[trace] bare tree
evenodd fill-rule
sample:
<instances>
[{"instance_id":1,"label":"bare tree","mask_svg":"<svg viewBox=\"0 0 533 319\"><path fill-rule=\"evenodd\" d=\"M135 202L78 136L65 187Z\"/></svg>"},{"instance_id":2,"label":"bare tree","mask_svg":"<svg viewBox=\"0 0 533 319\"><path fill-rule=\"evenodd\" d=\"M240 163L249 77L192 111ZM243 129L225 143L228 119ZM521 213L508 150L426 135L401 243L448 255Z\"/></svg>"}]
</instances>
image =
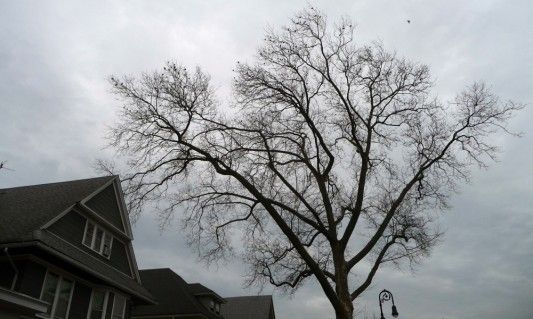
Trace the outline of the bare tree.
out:
<instances>
[{"instance_id":1,"label":"bare tree","mask_svg":"<svg viewBox=\"0 0 533 319\"><path fill-rule=\"evenodd\" d=\"M170 218L178 208L182 208L185 228L201 256L210 261L234 254L233 244L240 235L244 248L240 253L249 266L248 283L270 284L293 292L311 277L317 281L334 308L337 318L353 318L354 302L370 285L380 266L389 263L415 263L430 252L440 234L434 222L437 213L446 208L450 196L460 183L467 181L473 165L485 166L498 152L490 137L499 131L508 132L506 124L512 113L522 107L512 102L502 102L482 84L472 84L447 104L432 97L432 82L427 66L411 62L386 51L381 44L359 45L354 41L354 27L347 19L329 27L324 15L311 7L297 15L281 30L268 32L254 64L238 63L234 82L235 104L223 107L218 104L207 75L198 69L192 71L171 62L161 71L136 77L111 78L114 91L124 101L120 121L112 130L112 145L129 158L131 173L123 178L132 213L138 213L147 201L159 201L161 218Z\"/></svg>"}]
</instances>

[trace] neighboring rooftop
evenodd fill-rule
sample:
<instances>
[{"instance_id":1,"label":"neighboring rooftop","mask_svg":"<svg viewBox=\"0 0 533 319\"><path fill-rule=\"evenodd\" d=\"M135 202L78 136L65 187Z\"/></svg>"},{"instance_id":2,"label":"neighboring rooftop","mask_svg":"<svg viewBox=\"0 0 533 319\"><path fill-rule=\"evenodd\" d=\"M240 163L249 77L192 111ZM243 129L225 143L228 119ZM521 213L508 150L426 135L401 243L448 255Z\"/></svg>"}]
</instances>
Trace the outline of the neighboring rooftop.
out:
<instances>
[{"instance_id":1,"label":"neighboring rooftop","mask_svg":"<svg viewBox=\"0 0 533 319\"><path fill-rule=\"evenodd\" d=\"M220 319L220 317L203 306L195 297L186 281L169 268L162 268L158 269L148 269L139 271L143 284L154 296L157 299L158 305L137 306L132 311L132 317L171 315L191 315L198 314L210 319ZM195 284L195 289L202 290L206 289L212 293L214 293L209 289L199 284Z\"/></svg>"},{"instance_id":2,"label":"neighboring rooftop","mask_svg":"<svg viewBox=\"0 0 533 319\"><path fill-rule=\"evenodd\" d=\"M225 298L226 303L222 305L221 313L225 319L275 319L275 314L272 296L270 295L260 295L258 296L246 296Z\"/></svg>"}]
</instances>

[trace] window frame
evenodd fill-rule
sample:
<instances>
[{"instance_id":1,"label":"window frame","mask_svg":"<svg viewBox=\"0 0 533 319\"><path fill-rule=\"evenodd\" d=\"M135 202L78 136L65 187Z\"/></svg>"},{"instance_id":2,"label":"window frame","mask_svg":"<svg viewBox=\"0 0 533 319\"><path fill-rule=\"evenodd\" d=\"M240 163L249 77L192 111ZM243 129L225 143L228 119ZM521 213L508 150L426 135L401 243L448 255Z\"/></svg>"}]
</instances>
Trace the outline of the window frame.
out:
<instances>
[{"instance_id":1,"label":"window frame","mask_svg":"<svg viewBox=\"0 0 533 319\"><path fill-rule=\"evenodd\" d=\"M125 312L128 300L129 299L125 296L121 294L115 292L113 298L113 304L111 312L111 319L115 319L114 316L115 307L116 303L116 297L118 296L122 298L123 298L124 302L122 310L120 319L125 319Z\"/></svg>"},{"instance_id":2,"label":"window frame","mask_svg":"<svg viewBox=\"0 0 533 319\"><path fill-rule=\"evenodd\" d=\"M106 317L107 308L109 297L109 291L108 291L104 289L96 288L92 288L91 295L89 303L88 311L87 312L86 319L90 319L90 314L91 316L93 302L94 296L95 291L103 292L104 294L104 298L102 316L98 319L102 319Z\"/></svg>"},{"instance_id":3,"label":"window frame","mask_svg":"<svg viewBox=\"0 0 533 319\"><path fill-rule=\"evenodd\" d=\"M101 248L101 253L105 258L110 259L111 255L111 251L114 239L113 240L114 236L113 236L108 232L104 231L102 239ZM109 242L108 253L106 256L105 251L104 249L106 245L106 239L109 238L110 238Z\"/></svg>"},{"instance_id":4,"label":"window frame","mask_svg":"<svg viewBox=\"0 0 533 319\"><path fill-rule=\"evenodd\" d=\"M69 281L73 283L70 289L65 317L64 319L69 318L69 314L72 301L73 293L75 286L76 282L77 281L69 277L66 277L59 273L51 271L47 268L43 282L41 287L41 291L39 296L39 300L42 300L47 277L49 273L50 273L58 277L58 281L57 281L55 290L54 297L52 304L50 304L51 309L50 310L50 314L39 314L40 317L45 318L53 319L55 317L55 313L57 308L61 285L62 285L63 281Z\"/></svg>"},{"instance_id":5,"label":"window frame","mask_svg":"<svg viewBox=\"0 0 533 319\"><path fill-rule=\"evenodd\" d=\"M86 218L86 223L84 228L84 232L82 240L82 244L86 247L96 252L103 257L110 260L111 255L113 242L115 237L108 231L89 218ZM93 227L91 241L90 245L86 244L87 232L90 223ZM107 257L104 253L105 240L108 236L110 238L109 251ZM102 231L102 236L100 242L100 247L95 247L96 237L98 230Z\"/></svg>"}]
</instances>

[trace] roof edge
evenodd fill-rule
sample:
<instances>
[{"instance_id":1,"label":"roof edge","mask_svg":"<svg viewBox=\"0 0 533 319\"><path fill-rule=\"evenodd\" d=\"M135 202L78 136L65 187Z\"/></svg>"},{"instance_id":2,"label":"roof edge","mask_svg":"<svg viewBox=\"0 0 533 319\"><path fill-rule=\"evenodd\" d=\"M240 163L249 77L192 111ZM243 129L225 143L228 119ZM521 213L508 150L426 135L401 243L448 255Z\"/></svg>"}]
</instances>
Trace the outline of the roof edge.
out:
<instances>
[{"instance_id":1,"label":"roof edge","mask_svg":"<svg viewBox=\"0 0 533 319\"><path fill-rule=\"evenodd\" d=\"M88 180L99 179L107 178L112 179L119 177L119 175L103 175L101 176L89 178L85 178L70 180L65 180L56 182L46 183L33 184L29 185L24 185L12 187L0 188L0 191L10 189L15 189L27 187L35 187L49 185L54 185L64 183L75 182L79 182ZM107 181L103 183L107 183L109 181Z\"/></svg>"}]
</instances>

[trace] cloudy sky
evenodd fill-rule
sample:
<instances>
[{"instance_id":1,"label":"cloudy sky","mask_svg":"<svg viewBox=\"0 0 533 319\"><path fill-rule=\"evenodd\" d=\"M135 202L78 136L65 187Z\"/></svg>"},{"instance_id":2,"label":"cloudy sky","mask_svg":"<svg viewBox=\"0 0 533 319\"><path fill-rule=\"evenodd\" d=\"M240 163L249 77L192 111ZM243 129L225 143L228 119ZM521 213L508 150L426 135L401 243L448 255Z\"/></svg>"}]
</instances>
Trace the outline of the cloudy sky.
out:
<instances>
[{"instance_id":1,"label":"cloudy sky","mask_svg":"<svg viewBox=\"0 0 533 319\"><path fill-rule=\"evenodd\" d=\"M433 255L411 273L386 267L360 302L360 308L371 317L378 310L377 295L383 287L393 291L402 318L491 318L524 319L533 317L533 86L533 2L525 0L439 0L433 1L410 0L311 1L332 19L344 14L351 17L358 24L359 41L381 40L389 49L429 65L437 82L437 92L444 100L475 80L485 80L498 95L527 104L527 108L512 121L512 127L525 133L523 138L497 137L504 153L487 171L475 171L471 184L463 186L460 194L454 197L452 209L441 217L441 223L447 230L443 243L435 249ZM0 172L0 188L95 176L92 166L94 159L111 156L111 151L103 149L106 127L114 122L119 103L110 93L106 79L111 75L134 74L159 68L169 59L191 66L199 65L211 74L220 96L226 96L236 61L251 60L267 26L280 26L308 1L84 1L0 1L0 160L6 160L12 170ZM259 293L256 288L244 289L241 281L242 266L236 262L209 268L197 262L194 254L184 243L177 224L162 232L148 210L134 228L136 254L140 267L170 267L191 282L200 281L225 296ZM331 308L316 285L310 284L291 296L274 294L277 318L333 318Z\"/></svg>"}]
</instances>

